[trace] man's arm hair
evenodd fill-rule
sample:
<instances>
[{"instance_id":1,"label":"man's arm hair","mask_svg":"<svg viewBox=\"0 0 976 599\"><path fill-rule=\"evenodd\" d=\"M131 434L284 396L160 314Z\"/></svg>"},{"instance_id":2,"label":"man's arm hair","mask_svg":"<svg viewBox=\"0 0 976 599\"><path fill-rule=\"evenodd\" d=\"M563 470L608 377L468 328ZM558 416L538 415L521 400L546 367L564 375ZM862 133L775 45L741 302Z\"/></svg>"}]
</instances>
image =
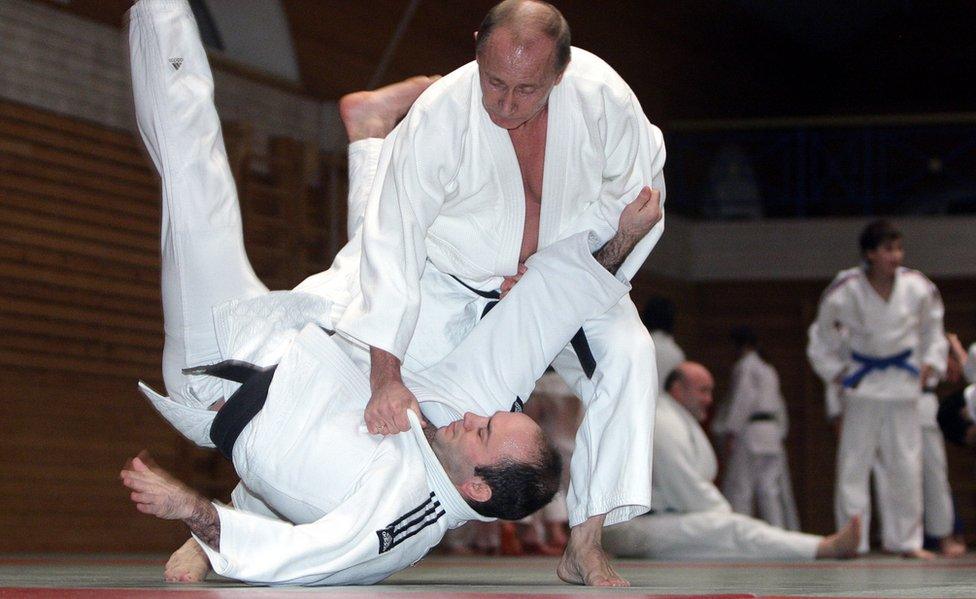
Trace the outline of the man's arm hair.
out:
<instances>
[{"instance_id":1,"label":"man's arm hair","mask_svg":"<svg viewBox=\"0 0 976 599\"><path fill-rule=\"evenodd\" d=\"M626 205L619 218L619 225L615 234L606 244L594 253L594 257L601 265L611 273L615 275L629 254L640 241L662 217L662 210L660 202L660 192L644 186L633 201Z\"/></svg>"},{"instance_id":2,"label":"man's arm hair","mask_svg":"<svg viewBox=\"0 0 976 599\"><path fill-rule=\"evenodd\" d=\"M607 270L612 274L616 275L617 271L623 263L626 258L640 240L640 236L632 236L624 234L618 231L611 239L593 254L594 258Z\"/></svg>"},{"instance_id":3,"label":"man's arm hair","mask_svg":"<svg viewBox=\"0 0 976 599\"><path fill-rule=\"evenodd\" d=\"M218 513L213 504L199 495L192 498L192 512L190 516L182 520L200 540L216 550L220 551L220 521Z\"/></svg>"}]
</instances>

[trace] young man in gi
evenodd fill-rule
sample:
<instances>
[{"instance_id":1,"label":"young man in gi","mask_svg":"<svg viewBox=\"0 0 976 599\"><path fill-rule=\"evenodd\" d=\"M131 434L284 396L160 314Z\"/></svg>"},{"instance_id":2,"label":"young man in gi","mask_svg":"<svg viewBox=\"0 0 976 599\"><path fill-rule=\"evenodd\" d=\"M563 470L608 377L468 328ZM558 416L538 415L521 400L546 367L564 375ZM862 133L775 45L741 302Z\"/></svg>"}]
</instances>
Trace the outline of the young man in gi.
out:
<instances>
[{"instance_id":1,"label":"young man in gi","mask_svg":"<svg viewBox=\"0 0 976 599\"><path fill-rule=\"evenodd\" d=\"M757 504L759 517L774 526L794 530L799 528L792 491L789 487L788 463L783 443L789 429L789 421L776 370L760 355L757 337L751 328L743 326L733 329L731 336L739 357L732 370L728 402L721 421L715 420L714 431L727 439L726 444L730 447L721 489L735 512L753 516L753 504Z\"/></svg>"},{"instance_id":2,"label":"young man in gi","mask_svg":"<svg viewBox=\"0 0 976 599\"><path fill-rule=\"evenodd\" d=\"M215 505L191 491L142 456L121 473L141 511L186 522L214 568L223 575L255 583L344 584L375 582L417 561L450 529L469 519L520 518L546 503L558 485L559 461L532 420L508 410L520 396L528 397L536 379L584 321L614 306L629 288L610 273L661 216L657 199L647 192L622 212L618 233L592 257L586 233L555 244L530 261L521 283L451 353L432 367L404 374L434 424L423 431L419 417L410 414L410 434L391 437L372 435L361 423L368 396L368 357L362 349L322 329L331 329L336 302L322 292L347 275L356 240L339 254L333 268L289 292L270 293L256 278L244 252L239 209L212 97L213 81L189 6L181 0L143 0L131 9L129 35L137 121L147 149L163 180L162 269L165 330L164 377L170 398L141 387L156 409L191 440L218 449L233 461L242 481L233 494L234 508ZM368 173L375 166L381 141L366 140L351 147L351 189L368 192ZM375 97L409 106L414 80ZM586 291L573 294L581 280Z\"/></svg>"},{"instance_id":3,"label":"young man in gi","mask_svg":"<svg viewBox=\"0 0 976 599\"><path fill-rule=\"evenodd\" d=\"M884 550L912 557L933 557L922 549L922 480L921 433L917 406L925 381L942 376L946 367L947 345L943 329L943 305L937 288L921 272L903 267L904 251L901 233L888 221L876 220L865 227L859 241L864 265L839 272L823 294L806 349L812 366L827 386L834 386L842 404L835 498L837 524L841 525L861 514L864 521L860 551L867 553L870 506L869 478L875 465Z\"/></svg>"},{"instance_id":4,"label":"young man in gi","mask_svg":"<svg viewBox=\"0 0 976 599\"><path fill-rule=\"evenodd\" d=\"M360 292L337 325L338 331L372 348L371 397L365 419L372 432L394 433L407 430L406 409L418 410L416 400L403 384L399 369L433 364L458 343L477 322L485 296L508 290L530 255L556 241L582 231L590 231L594 249L612 237L623 207L649 185L664 194L664 145L660 131L649 123L631 89L607 64L594 55L570 46L569 28L561 14L549 4L533 0L506 0L489 11L476 36L476 60L435 81L386 141L376 183L366 208ZM569 495L570 540L556 573L566 582L595 585L627 585L611 568L599 544L603 525L623 521L648 510L650 503L650 457L654 402L658 384L653 364L653 345L630 298L583 326L581 333L553 365L586 406L572 461ZM632 277L664 230L660 222L629 255L620 272Z\"/></svg>"},{"instance_id":5,"label":"young man in gi","mask_svg":"<svg viewBox=\"0 0 976 599\"><path fill-rule=\"evenodd\" d=\"M859 522L856 518L835 534L827 537L783 530L751 517L735 513L713 483L717 470L716 457L701 423L706 419L712 402L713 378L704 365L685 361L666 378L666 392L659 396L654 440L653 507L651 511L627 522L608 527L604 534L604 543L608 551L622 557L670 560L806 560L818 558L845 558L854 556L860 533Z\"/></svg>"}]
</instances>

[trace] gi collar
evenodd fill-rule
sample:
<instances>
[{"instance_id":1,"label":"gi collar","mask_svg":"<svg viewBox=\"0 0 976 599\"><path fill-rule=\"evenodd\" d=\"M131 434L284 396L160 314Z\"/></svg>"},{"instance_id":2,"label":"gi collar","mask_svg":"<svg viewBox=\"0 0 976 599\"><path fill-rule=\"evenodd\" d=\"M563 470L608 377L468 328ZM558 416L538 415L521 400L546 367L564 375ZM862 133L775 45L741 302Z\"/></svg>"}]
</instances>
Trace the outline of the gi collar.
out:
<instances>
[{"instance_id":1,"label":"gi collar","mask_svg":"<svg viewBox=\"0 0 976 599\"><path fill-rule=\"evenodd\" d=\"M412 410L407 410L408 417L412 434L420 450L425 466L425 472L428 484L440 501L448 516L454 520L462 521L477 520L485 522L495 521L495 518L484 516L476 512L464 499L458 491L434 453L425 436L418 417Z\"/></svg>"}]
</instances>

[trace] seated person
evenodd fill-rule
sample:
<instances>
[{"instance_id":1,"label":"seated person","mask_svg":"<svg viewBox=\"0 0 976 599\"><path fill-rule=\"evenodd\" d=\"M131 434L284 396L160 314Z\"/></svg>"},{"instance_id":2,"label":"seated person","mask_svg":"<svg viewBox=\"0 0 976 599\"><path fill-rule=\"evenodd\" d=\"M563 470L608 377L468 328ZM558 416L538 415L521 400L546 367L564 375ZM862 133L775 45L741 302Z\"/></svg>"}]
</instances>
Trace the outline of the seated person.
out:
<instances>
[{"instance_id":1,"label":"seated person","mask_svg":"<svg viewBox=\"0 0 976 599\"><path fill-rule=\"evenodd\" d=\"M455 417L443 427L424 426L419 415L409 411L410 433L392 436L371 435L363 423L363 410L369 398L368 355L363 349L330 333L335 301L314 284L271 294L257 279L245 255L238 202L212 100L212 77L187 4L142 1L130 11L130 44L137 123L162 181L162 288L166 341L162 362L169 398L141 387L156 409L190 441L218 449L232 461L242 481L233 494L234 508L214 504L183 485L144 455L132 459L121 476L139 510L161 518L183 520L219 575L262 584L369 584L417 562L450 529L468 520L519 519L547 503L558 486L561 462L534 421L508 408L520 405L553 358L567 344L585 320L610 309L630 287L612 275L635 244L661 217L659 197L647 190L622 212L618 234L592 256L586 232L552 245L530 259L520 282L445 359L419 372L405 372L405 380L426 413ZM377 159L378 144L351 147L351 189L369 191L369 161ZM339 262L355 250L355 240L336 258ZM181 56L181 68L173 71L167 59ZM343 276L342 264L333 264L332 275Z\"/></svg>"},{"instance_id":2,"label":"seated person","mask_svg":"<svg viewBox=\"0 0 976 599\"><path fill-rule=\"evenodd\" d=\"M700 423L705 420L712 401L713 377L703 365L685 361L666 377L665 393L659 396L656 411L652 480L652 510L647 514L605 529L603 539L605 549L616 556L672 560L801 560L819 558L846 558L855 556L860 532L860 522L857 517L835 534L827 537L783 530L756 519L733 512L729 504L713 483L718 468L713 449Z\"/></svg>"}]
</instances>

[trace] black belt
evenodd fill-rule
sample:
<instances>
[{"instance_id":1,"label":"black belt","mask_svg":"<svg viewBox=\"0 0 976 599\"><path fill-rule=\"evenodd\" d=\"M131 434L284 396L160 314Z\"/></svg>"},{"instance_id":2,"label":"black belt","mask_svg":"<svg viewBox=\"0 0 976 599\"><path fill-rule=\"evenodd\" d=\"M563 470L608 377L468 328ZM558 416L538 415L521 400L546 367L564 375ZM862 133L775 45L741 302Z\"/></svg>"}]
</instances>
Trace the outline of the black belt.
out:
<instances>
[{"instance_id":1,"label":"black belt","mask_svg":"<svg viewBox=\"0 0 976 599\"><path fill-rule=\"evenodd\" d=\"M231 461L234 444L244 428L264 406L277 365L261 368L249 363L235 360L227 360L215 364L184 369L182 373L190 375L208 375L241 383L240 387L229 397L214 418L210 431L210 438L223 456Z\"/></svg>"},{"instance_id":2,"label":"black belt","mask_svg":"<svg viewBox=\"0 0 976 599\"><path fill-rule=\"evenodd\" d=\"M575 352L588 379L591 379L595 371L596 361L591 350L586 336L584 331L581 327L572 338L570 344ZM470 291L483 298L491 300L485 307L480 318L483 318L500 300L500 293L497 291L483 291L472 287L466 284L455 276L451 275L455 280Z\"/></svg>"},{"instance_id":3,"label":"black belt","mask_svg":"<svg viewBox=\"0 0 976 599\"><path fill-rule=\"evenodd\" d=\"M749 422L760 422L773 421L777 420L776 414L771 412L757 412L750 415Z\"/></svg>"}]
</instances>

